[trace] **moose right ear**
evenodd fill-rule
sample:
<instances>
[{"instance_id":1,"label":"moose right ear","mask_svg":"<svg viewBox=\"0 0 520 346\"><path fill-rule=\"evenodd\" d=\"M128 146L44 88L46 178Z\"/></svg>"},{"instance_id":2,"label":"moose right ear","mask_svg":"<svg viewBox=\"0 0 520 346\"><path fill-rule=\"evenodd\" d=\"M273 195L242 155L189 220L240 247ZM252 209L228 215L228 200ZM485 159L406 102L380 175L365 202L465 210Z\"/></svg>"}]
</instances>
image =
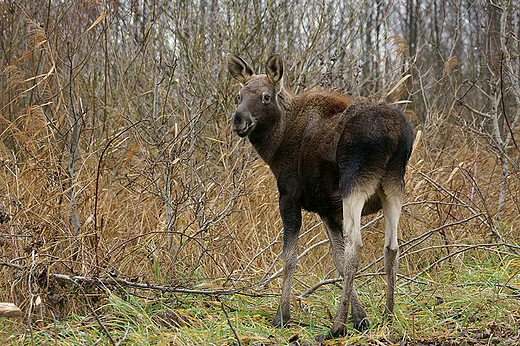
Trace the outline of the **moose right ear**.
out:
<instances>
[{"instance_id":1,"label":"moose right ear","mask_svg":"<svg viewBox=\"0 0 520 346\"><path fill-rule=\"evenodd\" d=\"M238 81L243 85L244 85L247 81L254 73L253 69L243 60L235 54L228 54L227 57L228 69L231 75Z\"/></svg>"},{"instance_id":2,"label":"moose right ear","mask_svg":"<svg viewBox=\"0 0 520 346\"><path fill-rule=\"evenodd\" d=\"M274 84L279 85L279 83L282 79L283 75L283 61L280 55L278 54L274 54L268 58L266 65L266 73L269 78Z\"/></svg>"}]
</instances>

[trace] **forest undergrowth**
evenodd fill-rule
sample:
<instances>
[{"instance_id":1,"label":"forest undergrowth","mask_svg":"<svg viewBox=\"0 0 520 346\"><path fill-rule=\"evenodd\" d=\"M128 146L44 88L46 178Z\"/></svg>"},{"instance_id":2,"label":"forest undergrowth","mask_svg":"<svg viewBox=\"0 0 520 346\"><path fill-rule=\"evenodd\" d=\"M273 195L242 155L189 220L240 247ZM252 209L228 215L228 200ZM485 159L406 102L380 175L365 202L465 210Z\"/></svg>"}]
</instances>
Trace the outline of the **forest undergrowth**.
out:
<instances>
[{"instance_id":1,"label":"forest undergrowth","mask_svg":"<svg viewBox=\"0 0 520 346\"><path fill-rule=\"evenodd\" d=\"M21 1L0 2L0 302L11 302L22 308L21 318L1 319L0 340L13 345L165 344L170 345L464 345L517 344L520 324L520 181L519 177L520 111L520 51L518 5L509 1L448 4L441 1L350 2L306 1L296 4L271 1L240 3L225 1L170 2L166 1ZM394 321L382 319L385 281L382 259L384 238L382 214L363 218L363 255L355 283L372 325L364 334L351 329L345 338L325 340L339 301L341 280L334 271L326 232L316 214L304 213L299 243L299 261L293 287L293 320L283 330L270 327L280 294L282 231L275 178L248 142L232 134L230 120L238 87L227 73L225 58L230 51L242 55L260 72L267 57L274 52L282 53L286 66L285 86L297 93L315 87L339 90L356 100L395 103L414 124L414 150L407 169L405 199L399 226L400 257ZM427 12L430 4L440 11Z\"/></svg>"}]
</instances>

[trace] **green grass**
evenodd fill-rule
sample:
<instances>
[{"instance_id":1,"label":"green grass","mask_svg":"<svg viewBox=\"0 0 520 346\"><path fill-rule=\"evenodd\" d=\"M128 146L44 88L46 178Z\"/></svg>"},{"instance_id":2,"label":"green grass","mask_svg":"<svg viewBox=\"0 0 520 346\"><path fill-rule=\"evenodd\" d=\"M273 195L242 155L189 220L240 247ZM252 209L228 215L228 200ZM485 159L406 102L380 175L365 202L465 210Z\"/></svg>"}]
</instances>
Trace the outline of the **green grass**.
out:
<instances>
[{"instance_id":1,"label":"green grass","mask_svg":"<svg viewBox=\"0 0 520 346\"><path fill-rule=\"evenodd\" d=\"M292 308L293 320L288 327L281 329L272 328L269 324L277 306L277 297L252 297L241 294L217 297L193 295L164 295L146 299L127 294L123 297L110 293L99 303L96 311L99 321L91 314L72 315L58 324L48 320L34 324L32 336L21 323L14 320L4 321L0 328L0 336L7 344L16 345L78 345L111 344L101 324L108 330L114 342L123 345L229 345L236 344L235 330L243 345L269 345L269 340L284 345L297 336L302 344L314 345L315 336L327 333L335 312L335 306L340 295L340 288L333 286L326 286L298 303L298 309ZM495 257L473 259L436 273L422 276L419 280L428 284L411 283L400 288L396 295L396 309L393 323L385 322L381 313L384 299L384 280L377 278L360 288L360 293L371 322L370 330L363 334L351 329L345 338L324 342L325 345L379 344L399 340L429 340L434 346L450 339L457 343L466 340L472 340L473 344L499 343L518 335L520 322L520 301L511 287L520 287L518 258Z\"/></svg>"}]
</instances>

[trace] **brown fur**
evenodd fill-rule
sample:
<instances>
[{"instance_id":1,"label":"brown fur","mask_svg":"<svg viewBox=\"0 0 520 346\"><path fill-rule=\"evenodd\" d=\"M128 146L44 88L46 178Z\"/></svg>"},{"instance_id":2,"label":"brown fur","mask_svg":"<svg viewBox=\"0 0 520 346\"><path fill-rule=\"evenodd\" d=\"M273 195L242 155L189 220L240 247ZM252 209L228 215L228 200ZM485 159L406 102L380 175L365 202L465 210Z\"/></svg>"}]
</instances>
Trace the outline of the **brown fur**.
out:
<instances>
[{"instance_id":1,"label":"brown fur","mask_svg":"<svg viewBox=\"0 0 520 346\"><path fill-rule=\"evenodd\" d=\"M352 100L344 95L334 92L318 89L313 89L313 90L305 92L296 96L293 102L294 104L294 113L296 114L305 115L311 109L318 109L321 117L328 118L343 112L348 107L353 104Z\"/></svg>"},{"instance_id":2,"label":"brown fur","mask_svg":"<svg viewBox=\"0 0 520 346\"><path fill-rule=\"evenodd\" d=\"M394 303L394 287L398 260L397 226L403 196L405 171L412 147L413 134L410 124L398 109L385 103L375 104L367 103L355 104L347 97L338 93L321 90L313 90L295 96L282 87L283 65L280 55L269 57L266 66L267 75L255 75L252 69L239 57L230 54L228 58L229 71L242 85L238 98L239 105L233 114L232 129L242 137L247 136L259 154L270 167L277 180L280 197L280 212L284 226L284 241L283 250L284 272L280 306L272 324L277 326L287 323L290 317L290 295L292 278L296 267L297 239L301 224L301 208L320 214L325 225L331 242L334 264L345 280L341 299L331 332L332 336L345 334L348 308L351 304L355 328L364 329L369 325L364 310L353 287L353 279L356 272L362 247L360 228L360 216L373 213L382 208L385 215L385 265L388 282L386 312L392 314Z\"/></svg>"}]
</instances>

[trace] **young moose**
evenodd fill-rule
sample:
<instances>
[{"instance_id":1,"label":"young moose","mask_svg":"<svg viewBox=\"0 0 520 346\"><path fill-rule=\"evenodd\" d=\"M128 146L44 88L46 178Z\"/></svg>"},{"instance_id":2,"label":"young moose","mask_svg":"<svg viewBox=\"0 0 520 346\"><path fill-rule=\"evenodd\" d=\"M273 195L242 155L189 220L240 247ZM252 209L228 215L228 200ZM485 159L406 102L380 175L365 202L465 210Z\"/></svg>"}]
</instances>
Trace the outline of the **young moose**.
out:
<instances>
[{"instance_id":1,"label":"young moose","mask_svg":"<svg viewBox=\"0 0 520 346\"><path fill-rule=\"evenodd\" d=\"M290 301L291 284L297 261L297 241L301 223L301 208L318 213L323 221L329 236L335 265L345 281L339 306L331 331L332 336L345 336L348 310L351 304L354 327L359 330L367 329L366 313L359 300L353 283L363 245L360 229L360 216L374 213L382 208L385 220L385 236L384 255L387 280L386 303L386 314L394 313L394 290L398 261L398 249L397 228L403 198L405 169L412 150L413 131L405 116L396 108L385 103L376 104L366 103L354 104L347 98L337 93L321 91L311 91L295 96L285 89L282 82L283 70L282 58L277 54L270 57L266 64L266 75L256 75L250 66L238 56L231 54L227 57L229 73L242 85L237 97L238 106L232 116L232 129L241 137L247 136L258 153L270 167L276 178L279 192L279 208L284 227L283 248L283 280L280 304L272 325L280 326L290 320Z\"/></svg>"}]
</instances>

